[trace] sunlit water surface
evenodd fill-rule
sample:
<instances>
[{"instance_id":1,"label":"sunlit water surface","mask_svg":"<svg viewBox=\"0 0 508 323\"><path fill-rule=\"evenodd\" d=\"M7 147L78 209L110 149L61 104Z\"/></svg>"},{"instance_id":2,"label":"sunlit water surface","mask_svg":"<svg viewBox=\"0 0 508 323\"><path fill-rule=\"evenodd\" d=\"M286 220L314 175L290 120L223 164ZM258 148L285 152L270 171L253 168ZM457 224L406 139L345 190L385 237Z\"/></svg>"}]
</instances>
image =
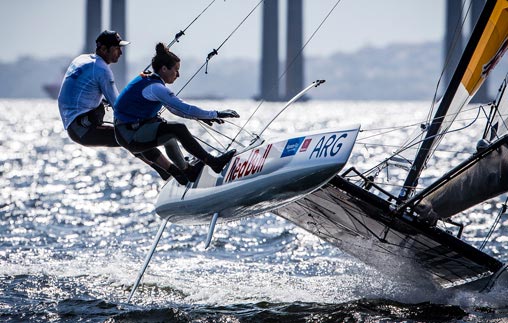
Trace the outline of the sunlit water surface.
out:
<instances>
[{"instance_id":1,"label":"sunlit water surface","mask_svg":"<svg viewBox=\"0 0 508 323\"><path fill-rule=\"evenodd\" d=\"M203 250L207 227L168 226L132 303L127 305L128 294L160 223L153 205L163 181L149 168L122 149L85 148L72 142L63 130L55 100L0 100L0 321L5 322L159 322L332 322L351 321L384 322L443 321L472 322L508 319L508 291L498 289L489 294L461 293L429 293L413 283L398 280L386 273L379 272L273 214L265 214L218 226L210 248ZM309 102L296 104L278 118L265 133L266 137L306 130L348 126L359 122L363 129L347 166L365 170L380 162L424 122L429 106L426 102ZM429 178L438 176L474 150L477 132L484 125L481 119L472 128L445 141L439 158L424 175ZM456 219L467 224L463 239L479 247L504 201L502 197L478 207ZM243 117L235 124L242 125L259 103L252 101L203 101L196 103L205 108L234 108ZM503 222L484 251L504 261L508 260L507 234ZM264 103L247 128L258 133L284 104ZM379 176L393 192L398 189L392 185L404 174L402 169L393 168ZM198 124L189 121L191 131L217 147ZM237 130L232 124L213 127L234 136ZM477 113L473 109L458 125L466 125Z\"/></svg>"}]
</instances>

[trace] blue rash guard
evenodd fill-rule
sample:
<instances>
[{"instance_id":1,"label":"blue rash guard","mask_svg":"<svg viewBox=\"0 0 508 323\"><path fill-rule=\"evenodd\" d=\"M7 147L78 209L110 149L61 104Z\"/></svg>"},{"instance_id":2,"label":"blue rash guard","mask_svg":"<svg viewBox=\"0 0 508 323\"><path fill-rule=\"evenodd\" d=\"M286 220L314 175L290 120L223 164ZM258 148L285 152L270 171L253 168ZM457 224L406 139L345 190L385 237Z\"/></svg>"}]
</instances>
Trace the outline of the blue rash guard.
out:
<instances>
[{"instance_id":1,"label":"blue rash guard","mask_svg":"<svg viewBox=\"0 0 508 323\"><path fill-rule=\"evenodd\" d=\"M217 111L208 111L186 103L179 99L164 83L160 76L155 73L149 76L139 76L133 79L124 89L120 94L117 99L114 106L114 112L115 122L124 123L136 123L156 117L163 104L172 113L181 117L192 119L213 119L217 118Z\"/></svg>"}]
</instances>

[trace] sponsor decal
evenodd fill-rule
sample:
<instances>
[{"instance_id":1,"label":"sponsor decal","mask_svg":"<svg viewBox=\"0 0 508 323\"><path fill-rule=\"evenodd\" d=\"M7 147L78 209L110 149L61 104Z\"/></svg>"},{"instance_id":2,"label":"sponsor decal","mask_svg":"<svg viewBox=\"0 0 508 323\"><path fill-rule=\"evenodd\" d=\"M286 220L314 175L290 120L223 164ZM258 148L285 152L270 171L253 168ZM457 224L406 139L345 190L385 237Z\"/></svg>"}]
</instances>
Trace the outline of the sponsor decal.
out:
<instances>
[{"instance_id":1,"label":"sponsor decal","mask_svg":"<svg viewBox=\"0 0 508 323\"><path fill-rule=\"evenodd\" d=\"M307 151L308 146L309 146L312 140L311 138L307 138L309 139L305 139L300 150L300 152L304 152Z\"/></svg>"},{"instance_id":2,"label":"sponsor decal","mask_svg":"<svg viewBox=\"0 0 508 323\"><path fill-rule=\"evenodd\" d=\"M229 172L226 177L225 180L226 183L234 180L261 172L267 157L273 144L269 144L263 154L259 149L253 149L250 154L247 160L241 159L240 157L236 157Z\"/></svg>"},{"instance_id":3,"label":"sponsor decal","mask_svg":"<svg viewBox=\"0 0 508 323\"><path fill-rule=\"evenodd\" d=\"M337 137L337 133L330 136L322 136L319 140L314 148L311 153L309 159L316 158L324 158L329 156L332 157L338 154L342 146L341 139L346 138L348 134L344 133Z\"/></svg>"},{"instance_id":4,"label":"sponsor decal","mask_svg":"<svg viewBox=\"0 0 508 323\"><path fill-rule=\"evenodd\" d=\"M284 149L281 155L281 159L283 157L292 156L296 154L305 137L301 137L297 138L293 138L288 140Z\"/></svg>"},{"instance_id":5,"label":"sponsor decal","mask_svg":"<svg viewBox=\"0 0 508 323\"><path fill-rule=\"evenodd\" d=\"M498 50L495 54L487 63L482 66L482 72L481 74L483 78L486 78L489 73L497 64L508 48L508 38L503 41L503 42Z\"/></svg>"}]
</instances>

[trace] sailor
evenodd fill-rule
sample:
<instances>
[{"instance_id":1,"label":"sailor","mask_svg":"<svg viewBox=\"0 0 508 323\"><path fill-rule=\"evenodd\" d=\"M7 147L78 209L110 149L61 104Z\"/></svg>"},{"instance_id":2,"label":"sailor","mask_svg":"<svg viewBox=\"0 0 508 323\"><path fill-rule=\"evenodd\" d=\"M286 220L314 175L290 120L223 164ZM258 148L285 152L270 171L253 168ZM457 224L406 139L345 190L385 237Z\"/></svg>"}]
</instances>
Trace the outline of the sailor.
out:
<instances>
[{"instance_id":1,"label":"sailor","mask_svg":"<svg viewBox=\"0 0 508 323\"><path fill-rule=\"evenodd\" d=\"M122 47L128 45L129 41L124 41L118 33L114 31L105 30L99 34L96 40L96 50L94 54L82 54L73 60L67 70L63 80L58 98L58 105L63 124L70 138L77 143L85 146L94 147L100 146L107 147L120 147L115 138L113 125L104 124L105 107L102 101L104 96L109 105L113 105L118 95L118 90L115 84L113 74L109 64L117 63L122 54ZM164 180L171 176L164 168L157 164L157 154L148 150L142 154L133 154L154 168Z\"/></svg>"},{"instance_id":2,"label":"sailor","mask_svg":"<svg viewBox=\"0 0 508 323\"><path fill-rule=\"evenodd\" d=\"M163 105L172 113L183 118L202 120L210 124L214 122L223 123L222 118L236 118L240 116L233 110L216 111L212 110L205 110L185 102L178 98L165 84L171 84L179 77L180 59L162 43L157 43L156 48L156 54L152 59L153 74L142 74L133 79L120 94L114 106L115 130L117 141L124 147L135 153L141 153L159 146L164 146L168 157L170 158L174 165L167 160L168 172L175 173L175 166L182 171L187 178L175 177L181 184L185 184L187 179L192 182L196 180L204 163L212 168L216 173L220 173L224 167L231 159L236 151L232 150L218 157L212 156L196 141L184 124L163 119L158 114ZM174 143L175 139L179 141L185 150L197 158L200 162L192 166L184 159L180 150ZM161 152L161 159L164 158Z\"/></svg>"}]
</instances>

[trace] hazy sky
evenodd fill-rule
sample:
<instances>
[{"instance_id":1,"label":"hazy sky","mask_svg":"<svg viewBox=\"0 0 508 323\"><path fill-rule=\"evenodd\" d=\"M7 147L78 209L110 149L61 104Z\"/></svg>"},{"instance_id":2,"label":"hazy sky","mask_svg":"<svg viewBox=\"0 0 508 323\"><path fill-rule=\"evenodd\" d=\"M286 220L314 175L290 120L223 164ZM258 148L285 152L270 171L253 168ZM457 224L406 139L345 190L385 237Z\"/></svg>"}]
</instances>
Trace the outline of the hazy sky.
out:
<instances>
[{"instance_id":1,"label":"hazy sky","mask_svg":"<svg viewBox=\"0 0 508 323\"><path fill-rule=\"evenodd\" d=\"M441 41L444 34L444 0L342 0L305 51L306 56L324 56L341 51L351 52L367 45L379 47L393 42L408 42ZM11 62L22 56L30 55L39 58L45 58L62 55L76 56L82 52L84 44L85 0L2 0L0 4L0 38L3 44L0 53L0 61ZM124 38L131 41L126 53L129 60L148 59L153 55L155 43L159 41L169 42L179 30L184 29L212 0L127 0L127 31ZM260 0L218 0L189 28L179 43L172 48L180 57L204 58L212 49L218 47L256 4ZM259 58L260 52L261 17L262 9L261 5L219 51L221 57L236 57ZM308 38L338 0L304 0L304 41ZM284 49L285 0L281 0L279 10L281 18L280 24L281 56ZM109 28L109 0L103 0L103 29Z\"/></svg>"}]
</instances>

